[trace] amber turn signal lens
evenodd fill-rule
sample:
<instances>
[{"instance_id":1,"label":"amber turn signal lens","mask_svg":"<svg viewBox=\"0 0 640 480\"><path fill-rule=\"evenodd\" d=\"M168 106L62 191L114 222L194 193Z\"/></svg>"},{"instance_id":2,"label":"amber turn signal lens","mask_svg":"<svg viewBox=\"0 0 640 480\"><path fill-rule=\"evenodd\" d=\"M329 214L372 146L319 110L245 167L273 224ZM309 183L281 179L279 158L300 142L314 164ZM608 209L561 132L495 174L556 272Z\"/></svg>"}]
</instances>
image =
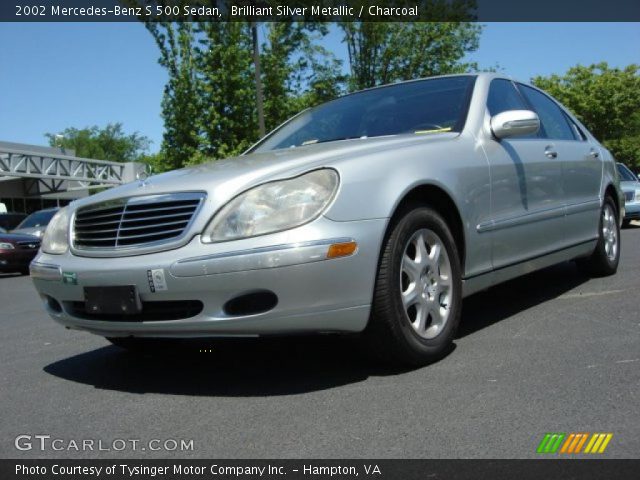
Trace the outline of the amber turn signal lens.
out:
<instances>
[{"instance_id":1,"label":"amber turn signal lens","mask_svg":"<svg viewBox=\"0 0 640 480\"><path fill-rule=\"evenodd\" d=\"M330 245L327 254L327 258L335 258L347 256L352 255L356 251L357 247L357 243L352 241L353 242L338 243Z\"/></svg>"}]
</instances>

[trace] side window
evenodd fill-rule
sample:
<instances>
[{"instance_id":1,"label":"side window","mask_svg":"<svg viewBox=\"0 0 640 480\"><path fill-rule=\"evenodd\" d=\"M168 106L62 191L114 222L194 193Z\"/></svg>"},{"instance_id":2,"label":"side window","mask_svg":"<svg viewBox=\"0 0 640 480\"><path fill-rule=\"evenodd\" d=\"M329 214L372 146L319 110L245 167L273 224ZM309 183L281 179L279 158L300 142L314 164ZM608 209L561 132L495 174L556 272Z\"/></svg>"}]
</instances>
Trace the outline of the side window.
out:
<instances>
[{"instance_id":1,"label":"side window","mask_svg":"<svg viewBox=\"0 0 640 480\"><path fill-rule=\"evenodd\" d=\"M536 111L539 117L547 138L561 140L576 140L575 133L569 124L565 115L562 111L550 98L536 90L520 84L520 88L523 94L532 105Z\"/></svg>"},{"instance_id":2,"label":"side window","mask_svg":"<svg viewBox=\"0 0 640 480\"><path fill-rule=\"evenodd\" d=\"M491 116L493 116L508 110L520 110L529 109L511 81L504 79L493 79L490 85L487 103L487 107Z\"/></svg>"}]
</instances>

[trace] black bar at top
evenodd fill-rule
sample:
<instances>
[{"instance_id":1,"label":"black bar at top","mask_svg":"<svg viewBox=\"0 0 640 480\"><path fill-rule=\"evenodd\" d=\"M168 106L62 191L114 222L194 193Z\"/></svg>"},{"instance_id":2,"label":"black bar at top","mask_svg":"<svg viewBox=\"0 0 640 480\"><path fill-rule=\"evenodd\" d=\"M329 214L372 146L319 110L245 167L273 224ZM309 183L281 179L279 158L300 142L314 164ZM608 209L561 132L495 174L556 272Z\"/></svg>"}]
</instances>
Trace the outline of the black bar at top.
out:
<instances>
[{"instance_id":1,"label":"black bar at top","mask_svg":"<svg viewBox=\"0 0 640 480\"><path fill-rule=\"evenodd\" d=\"M329 22L340 21L426 21L435 22L450 21L507 22L640 22L640 0L507 0L255 0L15 0L0 2L0 22L49 22L188 21L209 22L228 21L259 22L278 21L282 22L291 21Z\"/></svg>"}]
</instances>

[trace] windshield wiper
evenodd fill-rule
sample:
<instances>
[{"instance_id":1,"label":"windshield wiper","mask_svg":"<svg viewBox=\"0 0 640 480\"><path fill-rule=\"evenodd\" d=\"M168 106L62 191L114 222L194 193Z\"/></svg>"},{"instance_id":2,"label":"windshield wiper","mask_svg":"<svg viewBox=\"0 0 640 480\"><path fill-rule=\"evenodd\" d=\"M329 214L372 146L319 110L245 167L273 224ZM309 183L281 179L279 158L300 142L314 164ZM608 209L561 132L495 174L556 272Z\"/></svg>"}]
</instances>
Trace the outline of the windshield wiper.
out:
<instances>
[{"instance_id":1,"label":"windshield wiper","mask_svg":"<svg viewBox=\"0 0 640 480\"><path fill-rule=\"evenodd\" d=\"M323 140L316 139L308 140L300 144L302 145L299 146L304 146L314 144L331 142L336 141L355 139L363 139L368 137L366 136L347 136L343 137L338 137L327 139L321 139Z\"/></svg>"}]
</instances>

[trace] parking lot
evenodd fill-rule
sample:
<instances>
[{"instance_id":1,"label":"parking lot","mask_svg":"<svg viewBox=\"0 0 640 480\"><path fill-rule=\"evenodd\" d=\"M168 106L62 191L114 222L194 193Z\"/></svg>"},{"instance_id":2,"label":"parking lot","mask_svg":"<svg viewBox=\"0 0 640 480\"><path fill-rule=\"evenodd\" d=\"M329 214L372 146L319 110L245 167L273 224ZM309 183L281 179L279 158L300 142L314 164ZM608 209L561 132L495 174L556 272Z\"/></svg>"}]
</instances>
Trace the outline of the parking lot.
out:
<instances>
[{"instance_id":1,"label":"parking lot","mask_svg":"<svg viewBox=\"0 0 640 480\"><path fill-rule=\"evenodd\" d=\"M157 458L161 457L252 458L349 458L353 457L396 458L532 458L545 432L612 432L613 438L602 458L638 458L640 451L640 325L639 303L640 269L640 223L622 231L622 258L617 276L592 280L579 274L573 263L564 263L476 295L465 300L461 327L454 352L434 366L408 371L389 370L364 358L352 339L326 337L216 343L194 342L156 356L134 356L108 344L103 338L63 329L46 316L28 276L0 275L0 412L0 456L6 458L57 457ZM93 439L112 446L114 439L193 439L193 452L138 450L134 451L16 450L13 439L21 435L46 435L69 442Z\"/></svg>"}]
</instances>

